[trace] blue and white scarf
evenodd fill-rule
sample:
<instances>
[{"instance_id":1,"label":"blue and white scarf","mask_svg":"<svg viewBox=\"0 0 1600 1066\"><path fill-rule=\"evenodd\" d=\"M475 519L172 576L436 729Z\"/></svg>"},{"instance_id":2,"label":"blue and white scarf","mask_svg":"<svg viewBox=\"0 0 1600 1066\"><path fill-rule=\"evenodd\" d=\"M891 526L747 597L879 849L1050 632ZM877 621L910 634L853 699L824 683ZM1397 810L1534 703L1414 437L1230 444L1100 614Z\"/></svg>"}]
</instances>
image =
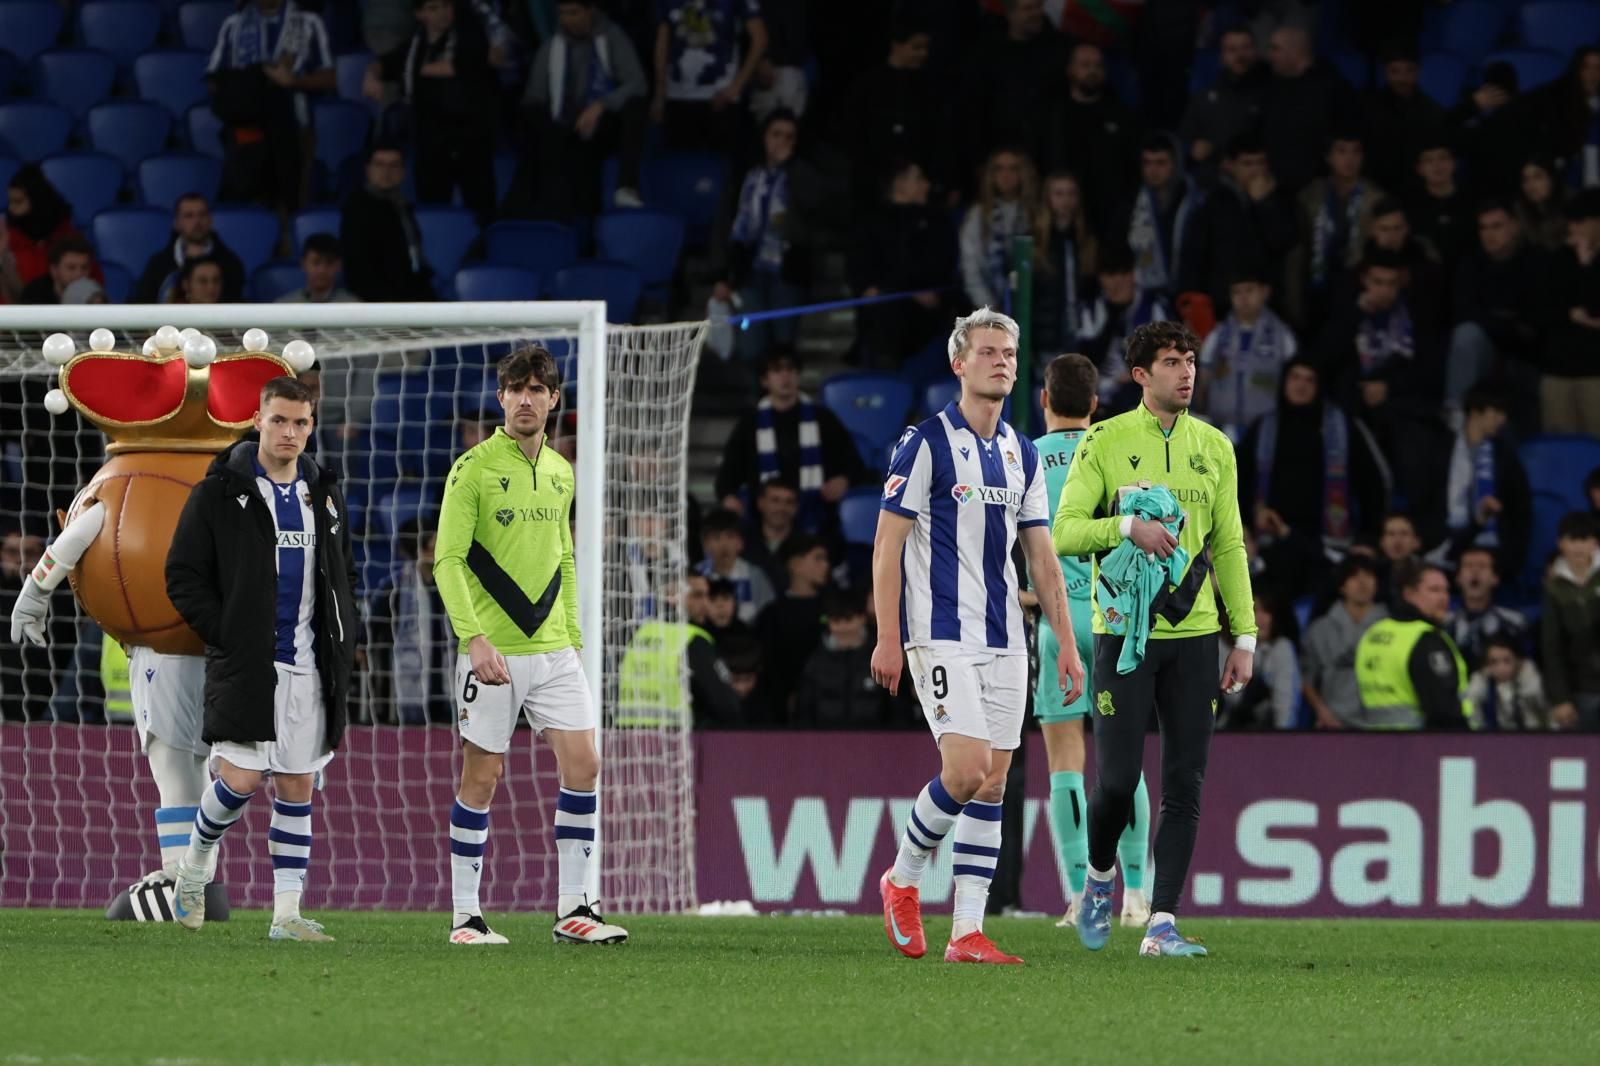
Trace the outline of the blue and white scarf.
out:
<instances>
[{"instance_id":1,"label":"blue and white scarf","mask_svg":"<svg viewBox=\"0 0 1600 1066\"><path fill-rule=\"evenodd\" d=\"M1415 355L1413 323L1404 299L1398 301L1387 313L1363 316L1357 329L1356 344L1363 378L1380 370L1396 357L1411 358Z\"/></svg>"},{"instance_id":2,"label":"blue and white scarf","mask_svg":"<svg viewBox=\"0 0 1600 1066\"><path fill-rule=\"evenodd\" d=\"M1198 197L1193 183L1186 177L1176 195L1181 196L1170 233L1164 233L1161 224L1161 216L1154 191L1146 186L1139 191L1129 225L1128 243L1136 258L1135 277L1141 289L1156 291L1168 291L1178 284L1184 237L1192 210Z\"/></svg>"},{"instance_id":3,"label":"blue and white scarf","mask_svg":"<svg viewBox=\"0 0 1600 1066\"><path fill-rule=\"evenodd\" d=\"M1018 204L1003 201L995 203L989 220L983 272L986 283L996 300L1003 301L1010 289L1009 272L1010 252L1013 238L1026 232L1026 220Z\"/></svg>"},{"instance_id":4,"label":"blue and white scarf","mask_svg":"<svg viewBox=\"0 0 1600 1066\"><path fill-rule=\"evenodd\" d=\"M798 438L800 453L798 477L800 494L799 525L809 530L814 528L819 513L820 493L824 480L820 431L815 404L808 395L801 394L798 407ZM759 480L763 483L781 475L775 428L775 411L769 398L763 398L757 406L756 440Z\"/></svg>"},{"instance_id":5,"label":"blue and white scarf","mask_svg":"<svg viewBox=\"0 0 1600 1066\"><path fill-rule=\"evenodd\" d=\"M1341 213L1335 194L1332 180L1328 179L1323 203L1313 221L1310 277L1314 287L1320 289L1326 286L1335 270L1343 264L1350 239L1359 232L1359 218L1366 189L1365 183L1358 181L1352 190L1343 210L1343 227L1339 225L1338 217ZM1334 238L1342 233L1345 238L1344 244L1338 248L1332 247Z\"/></svg>"},{"instance_id":6,"label":"blue and white scarf","mask_svg":"<svg viewBox=\"0 0 1600 1066\"><path fill-rule=\"evenodd\" d=\"M310 52L311 21L304 17L292 0L286 0L279 11L266 17L254 3L248 4L231 17L237 20L231 42L231 68L243 69L278 60L285 55L293 59L292 73L303 74Z\"/></svg>"},{"instance_id":7,"label":"blue and white scarf","mask_svg":"<svg viewBox=\"0 0 1600 1066\"><path fill-rule=\"evenodd\" d=\"M604 35L597 32L585 44L590 48L589 79L586 98L574 109L574 113L612 91L618 85L611 73L609 41ZM559 121L564 118L564 111L567 68L571 43L565 34L558 34L552 39L549 60L549 90L551 119Z\"/></svg>"},{"instance_id":8,"label":"blue and white scarf","mask_svg":"<svg viewBox=\"0 0 1600 1066\"><path fill-rule=\"evenodd\" d=\"M788 180L785 168L753 167L746 176L741 189L738 211L730 235L733 241L754 248L753 268L767 273L777 273L781 270L787 245L781 234L781 226L772 224L787 214Z\"/></svg>"},{"instance_id":9,"label":"blue and white scarf","mask_svg":"<svg viewBox=\"0 0 1600 1066\"><path fill-rule=\"evenodd\" d=\"M1078 320L1079 314L1079 300L1077 270L1077 262L1078 250L1074 234L1069 230L1064 236L1063 253L1057 266L1061 272L1062 284L1062 323L1067 324L1062 333L1069 333Z\"/></svg>"},{"instance_id":10,"label":"blue and white scarf","mask_svg":"<svg viewBox=\"0 0 1600 1066\"><path fill-rule=\"evenodd\" d=\"M1449 524L1452 529L1466 529L1474 523L1479 505L1484 499L1497 496L1494 448L1492 439L1485 439L1475 446L1469 446L1464 437L1458 436L1455 448L1465 450L1470 467L1470 477L1463 491L1453 491L1449 503ZM1472 541L1475 546L1494 548L1499 546L1497 520L1491 514Z\"/></svg>"},{"instance_id":11,"label":"blue and white scarf","mask_svg":"<svg viewBox=\"0 0 1600 1066\"><path fill-rule=\"evenodd\" d=\"M1210 369L1215 381L1210 391L1209 415L1235 441L1254 419L1275 409L1283 365L1296 351L1293 336L1284 322L1269 309L1263 309L1254 327L1244 328L1231 313L1217 328Z\"/></svg>"},{"instance_id":12,"label":"blue and white scarf","mask_svg":"<svg viewBox=\"0 0 1600 1066\"><path fill-rule=\"evenodd\" d=\"M1352 502L1349 485L1350 428L1344 413L1331 404L1323 404L1322 443L1325 459L1323 476L1322 533L1325 551L1339 555L1349 545L1352 526ZM1260 417L1256 447L1256 503L1265 505L1270 497L1276 452L1278 411L1274 409Z\"/></svg>"}]
</instances>

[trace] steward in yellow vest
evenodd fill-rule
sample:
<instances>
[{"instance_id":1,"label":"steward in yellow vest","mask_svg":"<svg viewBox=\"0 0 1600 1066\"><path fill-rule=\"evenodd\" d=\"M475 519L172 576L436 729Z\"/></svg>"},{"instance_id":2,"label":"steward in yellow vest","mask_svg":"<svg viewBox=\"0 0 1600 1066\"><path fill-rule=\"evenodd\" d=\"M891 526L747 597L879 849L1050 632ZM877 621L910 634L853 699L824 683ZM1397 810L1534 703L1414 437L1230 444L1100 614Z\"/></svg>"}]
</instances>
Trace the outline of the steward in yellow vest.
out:
<instances>
[{"instance_id":1,"label":"steward in yellow vest","mask_svg":"<svg viewBox=\"0 0 1600 1066\"><path fill-rule=\"evenodd\" d=\"M1400 598L1393 615L1374 624L1360 639L1356 654L1356 675L1362 703L1361 727L1375 730L1470 729L1472 709L1467 696L1468 672L1464 658L1450 637L1441 628L1449 607L1449 580L1442 568L1429 562L1397 565L1395 579Z\"/></svg>"}]
</instances>

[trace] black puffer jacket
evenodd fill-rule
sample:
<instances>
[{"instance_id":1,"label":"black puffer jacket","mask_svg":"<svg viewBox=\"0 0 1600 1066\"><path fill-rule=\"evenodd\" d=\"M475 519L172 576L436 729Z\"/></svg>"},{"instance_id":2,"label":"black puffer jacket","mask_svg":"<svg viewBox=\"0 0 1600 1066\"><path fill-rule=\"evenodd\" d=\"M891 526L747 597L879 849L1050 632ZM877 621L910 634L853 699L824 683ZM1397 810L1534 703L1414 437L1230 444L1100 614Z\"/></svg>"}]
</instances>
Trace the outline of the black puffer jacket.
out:
<instances>
[{"instance_id":1,"label":"black puffer jacket","mask_svg":"<svg viewBox=\"0 0 1600 1066\"><path fill-rule=\"evenodd\" d=\"M219 454L192 492L179 519L166 564L167 592L174 606L207 645L203 740L247 743L275 740L274 691L277 678L274 667L277 562L273 518L258 490L253 460L259 445L252 435ZM317 572L315 577L314 644L326 708L327 743L337 748L347 723L347 702L359 626L354 594L356 578L351 551L345 501L332 473L302 455L299 469L311 492L310 506L315 518Z\"/></svg>"}]
</instances>

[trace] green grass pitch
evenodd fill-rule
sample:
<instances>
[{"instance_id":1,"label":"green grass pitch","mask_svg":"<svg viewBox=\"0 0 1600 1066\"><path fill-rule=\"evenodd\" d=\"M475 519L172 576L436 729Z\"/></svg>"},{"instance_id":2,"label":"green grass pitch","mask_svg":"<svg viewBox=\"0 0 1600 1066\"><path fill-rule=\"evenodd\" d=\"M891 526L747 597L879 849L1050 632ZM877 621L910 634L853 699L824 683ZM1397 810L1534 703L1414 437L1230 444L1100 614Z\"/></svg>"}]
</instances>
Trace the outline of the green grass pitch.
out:
<instances>
[{"instance_id":1,"label":"green grass pitch","mask_svg":"<svg viewBox=\"0 0 1600 1066\"><path fill-rule=\"evenodd\" d=\"M0 911L0 1066L103 1063L217 1064L557 1063L1184 1063L1600 1063L1600 926L1576 923L1192 920L1184 928L1214 950L1207 960L1146 960L1135 957L1135 931L1117 929L1105 952L1084 952L1071 932L1039 919L990 920L996 942L1026 958L1023 968L948 966L933 955L914 963L891 952L878 919L649 917L626 920L634 941L614 948L556 947L545 915L488 916L513 942L508 948L466 949L448 946L441 914L320 913L337 944L270 943L265 914L244 911L195 935L175 926L109 922L89 911ZM942 945L949 918L930 917L930 939Z\"/></svg>"}]
</instances>

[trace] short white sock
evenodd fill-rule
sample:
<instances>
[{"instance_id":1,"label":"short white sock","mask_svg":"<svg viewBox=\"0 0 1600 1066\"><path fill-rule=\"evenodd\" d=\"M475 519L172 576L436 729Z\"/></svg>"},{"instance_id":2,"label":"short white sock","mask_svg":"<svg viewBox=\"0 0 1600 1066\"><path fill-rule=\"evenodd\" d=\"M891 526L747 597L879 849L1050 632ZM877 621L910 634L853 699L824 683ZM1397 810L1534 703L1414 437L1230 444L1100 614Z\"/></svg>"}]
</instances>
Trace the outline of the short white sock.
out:
<instances>
[{"instance_id":1,"label":"short white sock","mask_svg":"<svg viewBox=\"0 0 1600 1066\"><path fill-rule=\"evenodd\" d=\"M958 919L953 922L951 937L952 942L958 941L973 932L979 932L982 928L982 920Z\"/></svg>"},{"instance_id":2,"label":"short white sock","mask_svg":"<svg viewBox=\"0 0 1600 1066\"><path fill-rule=\"evenodd\" d=\"M1166 912L1156 912L1151 915L1149 923L1149 927L1154 927L1164 922L1175 925L1175 917L1172 913Z\"/></svg>"},{"instance_id":3,"label":"short white sock","mask_svg":"<svg viewBox=\"0 0 1600 1066\"><path fill-rule=\"evenodd\" d=\"M557 912L558 917L565 917L571 914L580 907L587 905L588 901L585 895L562 894L558 897Z\"/></svg>"},{"instance_id":4,"label":"short white sock","mask_svg":"<svg viewBox=\"0 0 1600 1066\"><path fill-rule=\"evenodd\" d=\"M1091 863L1087 869L1087 873L1090 878L1101 881L1106 881L1113 880L1115 876L1115 868L1103 871L1096 869Z\"/></svg>"}]
</instances>

